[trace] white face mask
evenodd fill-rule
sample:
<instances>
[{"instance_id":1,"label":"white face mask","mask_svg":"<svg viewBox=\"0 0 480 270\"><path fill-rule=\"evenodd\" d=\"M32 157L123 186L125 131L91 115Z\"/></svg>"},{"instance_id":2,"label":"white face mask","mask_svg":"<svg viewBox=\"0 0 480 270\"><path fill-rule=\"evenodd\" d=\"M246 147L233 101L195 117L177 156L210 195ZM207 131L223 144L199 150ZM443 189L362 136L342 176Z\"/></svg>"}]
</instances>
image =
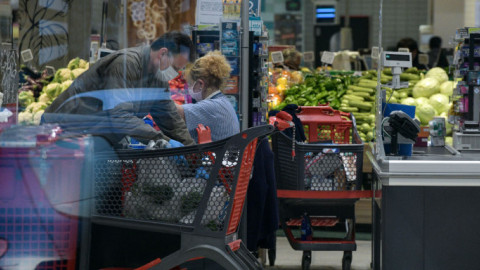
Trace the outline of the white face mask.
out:
<instances>
[{"instance_id":1,"label":"white face mask","mask_svg":"<svg viewBox=\"0 0 480 270\"><path fill-rule=\"evenodd\" d=\"M158 69L156 76L162 81L167 82L173 79L178 76L178 72L171 66L163 70Z\"/></svg>"},{"instance_id":2,"label":"white face mask","mask_svg":"<svg viewBox=\"0 0 480 270\"><path fill-rule=\"evenodd\" d=\"M189 90L188 88L189 94L190 96L197 101L197 102L202 100L203 98L202 94L202 90L198 91L199 92L194 92L194 90L193 89L196 83L195 81L192 86L189 86Z\"/></svg>"}]
</instances>

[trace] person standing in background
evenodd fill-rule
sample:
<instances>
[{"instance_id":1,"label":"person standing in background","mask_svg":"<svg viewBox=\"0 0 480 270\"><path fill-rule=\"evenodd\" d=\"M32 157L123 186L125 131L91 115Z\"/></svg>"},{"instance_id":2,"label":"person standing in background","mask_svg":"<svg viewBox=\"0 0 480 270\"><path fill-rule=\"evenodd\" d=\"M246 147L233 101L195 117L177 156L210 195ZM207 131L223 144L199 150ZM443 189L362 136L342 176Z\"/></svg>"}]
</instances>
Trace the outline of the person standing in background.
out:
<instances>
[{"instance_id":1,"label":"person standing in background","mask_svg":"<svg viewBox=\"0 0 480 270\"><path fill-rule=\"evenodd\" d=\"M445 50L443 49L442 48L442 39L438 36L432 36L429 41L429 45L430 51L428 52L429 58L429 68L438 67L442 67L442 68L450 66L449 65L449 63L447 59Z\"/></svg>"}]
</instances>

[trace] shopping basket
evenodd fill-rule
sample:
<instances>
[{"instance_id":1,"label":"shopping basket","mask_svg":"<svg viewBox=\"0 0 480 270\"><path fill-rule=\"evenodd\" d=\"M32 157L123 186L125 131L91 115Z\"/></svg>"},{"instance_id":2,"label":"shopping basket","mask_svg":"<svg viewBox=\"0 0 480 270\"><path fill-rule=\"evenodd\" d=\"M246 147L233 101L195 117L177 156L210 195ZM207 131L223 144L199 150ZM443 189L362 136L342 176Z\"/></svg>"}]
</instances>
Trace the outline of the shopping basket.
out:
<instances>
[{"instance_id":1,"label":"shopping basket","mask_svg":"<svg viewBox=\"0 0 480 270\"><path fill-rule=\"evenodd\" d=\"M41 145L36 144L35 140L30 142L22 141L8 141L0 140L3 145L0 149L0 237L2 244L3 254L0 258L0 269L37 270L48 270L53 269L74 270L76 265L76 258L78 233L78 199L82 174L86 153L83 138L70 139L60 142L47 142ZM18 138L25 134L31 134L35 132L27 127L14 127L4 130L2 139L6 138L7 133ZM38 130L38 126L33 129Z\"/></svg>"},{"instance_id":2,"label":"shopping basket","mask_svg":"<svg viewBox=\"0 0 480 270\"><path fill-rule=\"evenodd\" d=\"M283 133L275 133L272 137L272 147L275 154L275 165L277 184L277 193L280 204L280 222L290 244L296 250L304 250L302 261L302 269L308 269L311 261L311 250L337 250L344 251L344 256L342 261L344 269L349 269L352 257L352 251L356 250L354 225L355 221L354 205L358 198L365 195L359 191L361 187L362 177L363 153L364 146L358 134L353 115L343 113L324 106L318 107L300 107L297 115L305 129L309 143L292 142L292 138L288 137ZM330 227L335 226L341 222L345 222L346 226L345 237L339 239L315 237L315 232L311 241L303 240L298 236L294 236L294 230L301 226L303 213L308 213L312 227Z\"/></svg>"},{"instance_id":3,"label":"shopping basket","mask_svg":"<svg viewBox=\"0 0 480 270\"><path fill-rule=\"evenodd\" d=\"M253 163L258 138L272 133L275 128L270 125L248 129L236 135L220 141L173 149L151 150L118 150L114 159L109 153L95 155L93 182L92 188L96 199L93 209L92 222L107 225L180 234L181 240L181 249L167 256L149 263L138 269L170 269L195 258L209 258L227 269L261 269L262 267L237 236L237 230L240 221ZM126 181L124 172L126 165L136 172L129 174L131 178L126 189L123 185Z\"/></svg>"}]
</instances>

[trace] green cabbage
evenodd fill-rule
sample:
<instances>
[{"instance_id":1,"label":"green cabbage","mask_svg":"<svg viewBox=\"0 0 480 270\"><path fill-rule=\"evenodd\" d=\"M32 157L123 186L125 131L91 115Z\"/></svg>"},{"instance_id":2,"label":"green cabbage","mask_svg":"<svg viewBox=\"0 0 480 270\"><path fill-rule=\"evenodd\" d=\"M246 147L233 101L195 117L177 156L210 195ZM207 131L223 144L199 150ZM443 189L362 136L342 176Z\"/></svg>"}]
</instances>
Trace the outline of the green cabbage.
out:
<instances>
[{"instance_id":1,"label":"green cabbage","mask_svg":"<svg viewBox=\"0 0 480 270\"><path fill-rule=\"evenodd\" d=\"M436 113L435 109L429 104L427 103L423 103L425 104L419 105L416 109L416 115L419 119L422 125L428 125L431 120L435 117Z\"/></svg>"},{"instance_id":2,"label":"green cabbage","mask_svg":"<svg viewBox=\"0 0 480 270\"><path fill-rule=\"evenodd\" d=\"M425 97L427 98L439 92L439 88L440 84L439 83L436 79L432 78L427 78L420 80L414 87L412 93L413 93L413 97L417 98L421 97Z\"/></svg>"},{"instance_id":3,"label":"green cabbage","mask_svg":"<svg viewBox=\"0 0 480 270\"><path fill-rule=\"evenodd\" d=\"M453 95L454 83L453 81L445 81L447 82L443 82L440 86L440 93L445 95L447 96L451 96Z\"/></svg>"},{"instance_id":4,"label":"green cabbage","mask_svg":"<svg viewBox=\"0 0 480 270\"><path fill-rule=\"evenodd\" d=\"M429 99L430 103L430 105L432 105L437 112L437 115L439 115L444 112L447 112L449 108L449 98L446 96L442 94L434 94L436 95L432 95Z\"/></svg>"},{"instance_id":5,"label":"green cabbage","mask_svg":"<svg viewBox=\"0 0 480 270\"><path fill-rule=\"evenodd\" d=\"M401 102L401 104L406 105L413 106L417 106L417 104L414 98L410 97L406 97L408 98L404 98Z\"/></svg>"},{"instance_id":6,"label":"green cabbage","mask_svg":"<svg viewBox=\"0 0 480 270\"><path fill-rule=\"evenodd\" d=\"M439 67L436 67L431 69L426 73L425 78L433 78L435 79L441 84L449 79L447 74L445 70Z\"/></svg>"},{"instance_id":7,"label":"green cabbage","mask_svg":"<svg viewBox=\"0 0 480 270\"><path fill-rule=\"evenodd\" d=\"M429 102L430 102L428 98L422 97L418 98L416 98L415 101L418 107L419 106L425 104L429 104Z\"/></svg>"},{"instance_id":8,"label":"green cabbage","mask_svg":"<svg viewBox=\"0 0 480 270\"><path fill-rule=\"evenodd\" d=\"M19 103L22 107L26 107L35 101L35 99L32 91L23 91L21 92L20 92L18 97Z\"/></svg>"}]
</instances>

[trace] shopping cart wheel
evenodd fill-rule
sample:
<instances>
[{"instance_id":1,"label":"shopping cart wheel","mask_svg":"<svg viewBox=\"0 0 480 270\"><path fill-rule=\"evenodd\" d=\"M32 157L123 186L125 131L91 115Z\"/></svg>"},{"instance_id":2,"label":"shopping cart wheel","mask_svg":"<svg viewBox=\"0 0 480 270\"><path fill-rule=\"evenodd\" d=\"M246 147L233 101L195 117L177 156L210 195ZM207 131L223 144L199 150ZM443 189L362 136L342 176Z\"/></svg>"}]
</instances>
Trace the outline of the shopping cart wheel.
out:
<instances>
[{"instance_id":1,"label":"shopping cart wheel","mask_svg":"<svg viewBox=\"0 0 480 270\"><path fill-rule=\"evenodd\" d=\"M268 256L269 264L270 266L274 266L275 265L276 255L276 249L274 248L268 250Z\"/></svg>"},{"instance_id":2,"label":"shopping cart wheel","mask_svg":"<svg viewBox=\"0 0 480 270\"><path fill-rule=\"evenodd\" d=\"M350 251L345 251L342 260L342 270L349 270L351 269L352 257L352 252Z\"/></svg>"},{"instance_id":3,"label":"shopping cart wheel","mask_svg":"<svg viewBox=\"0 0 480 270\"><path fill-rule=\"evenodd\" d=\"M305 251L303 252L302 261L302 270L308 270L310 269L311 259L311 251Z\"/></svg>"}]
</instances>

